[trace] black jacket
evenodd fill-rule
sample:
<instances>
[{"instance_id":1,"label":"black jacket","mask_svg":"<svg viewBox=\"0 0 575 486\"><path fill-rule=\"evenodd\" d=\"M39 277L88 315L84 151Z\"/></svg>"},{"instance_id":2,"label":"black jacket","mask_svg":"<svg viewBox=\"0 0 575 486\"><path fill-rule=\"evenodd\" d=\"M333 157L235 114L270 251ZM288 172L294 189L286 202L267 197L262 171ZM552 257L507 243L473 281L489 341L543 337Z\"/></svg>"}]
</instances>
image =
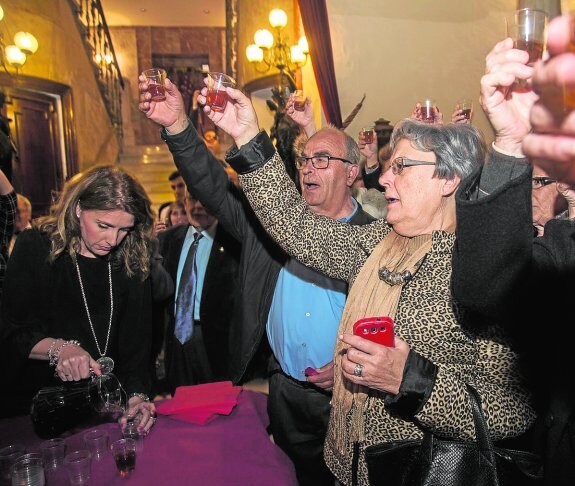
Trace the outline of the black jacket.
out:
<instances>
[{"instance_id":1,"label":"black jacket","mask_svg":"<svg viewBox=\"0 0 575 486\"><path fill-rule=\"evenodd\" d=\"M229 380L229 337L231 321L234 315L235 303L238 296L238 268L240 252L240 244L228 234L225 229L218 225L206 269L200 304L200 320L202 324L202 335L208 359L216 381ZM182 248L189 225L179 225L159 234L160 252L163 257L163 265L172 278L176 283L178 266ZM175 338L174 332L175 324L174 307L175 293L166 303L169 317L165 340L167 353Z\"/></svg>"},{"instance_id":2,"label":"black jacket","mask_svg":"<svg viewBox=\"0 0 575 486\"><path fill-rule=\"evenodd\" d=\"M242 244L239 275L240 281L240 294L233 327L231 331L232 353L231 360L232 380L236 383L240 383L244 377L250 363L257 351L265 334L266 324L279 272L288 258L284 251L273 241L261 226L242 192L229 181L227 174L219 162L207 149L204 143L191 124L185 131L175 136L168 136L163 129L162 136L167 142L177 167L189 189L218 220L221 225ZM374 219L359 207L350 222L352 224L366 224ZM268 157L273 156L273 146L266 148Z\"/></svg>"},{"instance_id":3,"label":"black jacket","mask_svg":"<svg viewBox=\"0 0 575 486\"><path fill-rule=\"evenodd\" d=\"M531 166L525 161L497 155L497 159L488 161L482 174L476 174L464 181L457 193L457 236L453 259L453 292L456 299L478 315L500 320L510 334L521 354L523 367L531 389L535 395L539 416L536 445L545 460L545 485L575 485L575 360L572 355L573 296L575 292L575 223L568 220L551 220L546 224L543 238L533 238L531 192ZM479 185L490 194L478 198Z\"/></svg>"},{"instance_id":4,"label":"black jacket","mask_svg":"<svg viewBox=\"0 0 575 486\"><path fill-rule=\"evenodd\" d=\"M75 266L69 254L64 252L52 264L48 260L51 240L37 229L30 229L21 233L11 254L4 284L4 298L2 302L2 322L0 328L0 354L8 366L0 378L12 381L8 399L0 406L0 417L3 405L11 413L27 413L32 396L42 387L63 383L54 377L54 370L46 360L28 359L32 348L41 340L47 337L79 341L84 349L96 360L100 355L87 316ZM123 269L112 268L114 307L112 324L109 328L110 306L107 263L104 259L77 256L86 292L86 296L100 348L105 349L106 335L109 331L109 345L105 354L115 361L114 374L118 377L127 393L149 393L150 382L149 369L151 342L151 278L141 279L139 275L128 277Z\"/></svg>"}]
</instances>

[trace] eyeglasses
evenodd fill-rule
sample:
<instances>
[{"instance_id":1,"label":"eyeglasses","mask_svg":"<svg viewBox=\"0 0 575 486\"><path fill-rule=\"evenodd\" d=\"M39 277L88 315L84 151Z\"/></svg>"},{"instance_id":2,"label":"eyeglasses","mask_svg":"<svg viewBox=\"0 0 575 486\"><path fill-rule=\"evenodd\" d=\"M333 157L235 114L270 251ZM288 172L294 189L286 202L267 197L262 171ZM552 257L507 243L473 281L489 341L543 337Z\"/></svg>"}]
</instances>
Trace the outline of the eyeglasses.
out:
<instances>
[{"instance_id":1,"label":"eyeglasses","mask_svg":"<svg viewBox=\"0 0 575 486\"><path fill-rule=\"evenodd\" d=\"M436 162L422 161L410 159L403 157L397 157L391 161L391 169L394 175L399 175L403 172L404 168L415 166L430 165L436 165Z\"/></svg>"},{"instance_id":2,"label":"eyeglasses","mask_svg":"<svg viewBox=\"0 0 575 486\"><path fill-rule=\"evenodd\" d=\"M172 190L181 189L183 189L185 187L185 183L178 183L174 185L171 185Z\"/></svg>"},{"instance_id":3,"label":"eyeglasses","mask_svg":"<svg viewBox=\"0 0 575 486\"><path fill-rule=\"evenodd\" d=\"M352 164L352 162L346 159L338 157L327 155L320 155L318 156L307 157L303 156L299 156L295 158L295 165L298 170L302 170L305 166L308 161L312 161L311 162L314 168L319 169L327 169L331 160L338 160L347 163Z\"/></svg>"},{"instance_id":4,"label":"eyeglasses","mask_svg":"<svg viewBox=\"0 0 575 486\"><path fill-rule=\"evenodd\" d=\"M533 177L532 178L532 188L534 189L538 189L553 183L555 183L558 181L545 176L535 176Z\"/></svg>"}]
</instances>

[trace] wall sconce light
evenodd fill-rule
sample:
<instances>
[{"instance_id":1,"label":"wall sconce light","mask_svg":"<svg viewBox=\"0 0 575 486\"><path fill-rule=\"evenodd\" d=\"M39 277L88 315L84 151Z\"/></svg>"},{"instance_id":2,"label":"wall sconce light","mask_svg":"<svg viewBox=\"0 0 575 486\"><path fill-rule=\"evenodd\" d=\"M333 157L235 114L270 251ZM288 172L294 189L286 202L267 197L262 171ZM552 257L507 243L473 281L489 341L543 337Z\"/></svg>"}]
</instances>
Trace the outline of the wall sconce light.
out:
<instances>
[{"instance_id":1,"label":"wall sconce light","mask_svg":"<svg viewBox=\"0 0 575 486\"><path fill-rule=\"evenodd\" d=\"M254 44L250 44L246 49L246 56L249 62L253 63L259 73L265 73L274 67L287 76L292 80L296 70L302 67L307 61L309 50L307 40L304 36L300 38L297 45L288 46L288 40L283 34L282 30L287 24L287 15L282 9L273 9L269 15L269 20L270 24L275 30L275 35L267 29L263 29L257 30L254 36Z\"/></svg>"},{"instance_id":2,"label":"wall sconce light","mask_svg":"<svg viewBox=\"0 0 575 486\"><path fill-rule=\"evenodd\" d=\"M18 32L13 36L14 44L8 45L5 44L3 34L0 30L0 61L4 70L8 72L7 63L18 71L25 63L28 57L36 52L39 46L36 38L30 32ZM4 10L0 5L0 22L4 17Z\"/></svg>"},{"instance_id":3,"label":"wall sconce light","mask_svg":"<svg viewBox=\"0 0 575 486\"><path fill-rule=\"evenodd\" d=\"M113 61L113 57L111 53L108 53L103 56L100 54L95 54L94 58L97 64L102 64L103 60L105 65L110 65Z\"/></svg>"}]
</instances>

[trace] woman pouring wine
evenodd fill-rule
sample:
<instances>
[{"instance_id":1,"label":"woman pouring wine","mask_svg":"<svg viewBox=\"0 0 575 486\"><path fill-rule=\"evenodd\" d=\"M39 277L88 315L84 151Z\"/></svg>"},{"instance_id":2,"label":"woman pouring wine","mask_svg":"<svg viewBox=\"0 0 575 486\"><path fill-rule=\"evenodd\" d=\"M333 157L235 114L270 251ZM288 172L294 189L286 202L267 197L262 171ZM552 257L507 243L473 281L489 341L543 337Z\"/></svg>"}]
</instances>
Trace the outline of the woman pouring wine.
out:
<instances>
[{"instance_id":1,"label":"woman pouring wine","mask_svg":"<svg viewBox=\"0 0 575 486\"><path fill-rule=\"evenodd\" d=\"M28 413L32 398L40 388L53 384L57 377L64 382L73 382L113 372L118 377L129 397L126 415L142 414L141 426L146 433L155 421L155 409L145 394L150 388L149 357L151 342L151 313L150 254L153 217L148 197L140 184L124 171L112 166L100 166L78 175L68 182L47 216L36 221L32 229L22 234L13 250L4 286L0 330L2 354L7 361L9 403L2 403L6 414Z\"/></svg>"}]
</instances>

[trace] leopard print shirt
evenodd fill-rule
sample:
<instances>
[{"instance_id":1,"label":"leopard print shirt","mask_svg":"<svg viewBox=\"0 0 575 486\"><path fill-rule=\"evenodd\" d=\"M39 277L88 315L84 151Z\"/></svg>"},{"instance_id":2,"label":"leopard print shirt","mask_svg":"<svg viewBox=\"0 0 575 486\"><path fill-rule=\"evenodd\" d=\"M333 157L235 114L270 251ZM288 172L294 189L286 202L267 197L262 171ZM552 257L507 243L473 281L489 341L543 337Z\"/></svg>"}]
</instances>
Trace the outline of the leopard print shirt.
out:
<instances>
[{"instance_id":1,"label":"leopard print shirt","mask_svg":"<svg viewBox=\"0 0 575 486\"><path fill-rule=\"evenodd\" d=\"M412 349L435 364L438 370L431 394L414 418L421 426L416 426L413 421L392 416L386 409L383 393L370 397L365 414L365 442L361 444L358 477L359 484L368 484L367 472L363 451L369 445L396 440L419 438L424 428L448 437L468 439L475 435L470 403L464 383L471 383L481 396L484 413L493 439L517 436L527 430L535 418L528 393L521 384L516 354L512 351L497 327L492 326L482 335L469 335L459 325L464 314L452 297L450 292L451 258L455 235L440 230L432 234L432 248L413 279L402 290L396 317L396 334L407 342ZM310 211L286 173L281 159L277 153L261 167L240 177L241 185L264 227L281 246L305 264L336 278L344 279L352 284L358 272L375 246L389 233L390 227L383 219L364 226L353 226L316 215ZM324 451L326 464L343 484L351 484L352 444L348 444L345 454L340 454L328 434Z\"/></svg>"}]
</instances>

